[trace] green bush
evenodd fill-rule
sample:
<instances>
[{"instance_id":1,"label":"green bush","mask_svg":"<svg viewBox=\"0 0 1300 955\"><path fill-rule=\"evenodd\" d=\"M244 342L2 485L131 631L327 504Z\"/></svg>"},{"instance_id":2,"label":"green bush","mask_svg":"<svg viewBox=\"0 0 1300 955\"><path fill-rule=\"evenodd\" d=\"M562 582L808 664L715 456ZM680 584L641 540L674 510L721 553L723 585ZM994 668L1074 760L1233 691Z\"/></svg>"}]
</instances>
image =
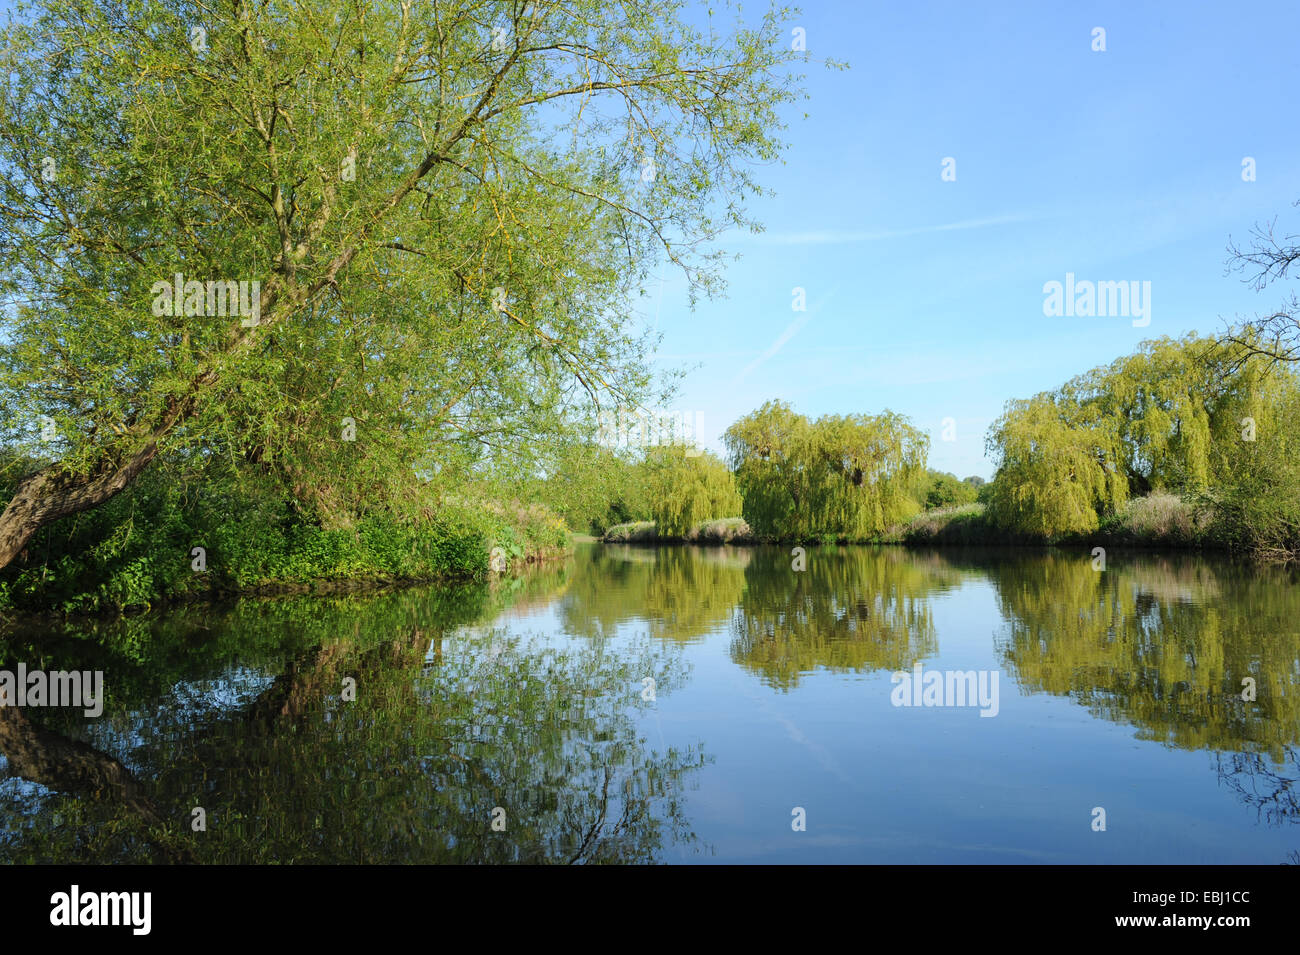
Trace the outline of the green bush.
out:
<instances>
[{"instance_id":1,"label":"green bush","mask_svg":"<svg viewBox=\"0 0 1300 955\"><path fill-rule=\"evenodd\" d=\"M603 537L604 541L614 543L627 543L650 542L658 540L657 528L653 521L638 521L629 523L611 526L606 531Z\"/></svg>"},{"instance_id":2,"label":"green bush","mask_svg":"<svg viewBox=\"0 0 1300 955\"><path fill-rule=\"evenodd\" d=\"M952 507L975 503L978 492L977 488L971 484L960 480L953 474L930 471L928 475L928 484L926 488L923 503L927 509Z\"/></svg>"},{"instance_id":3,"label":"green bush","mask_svg":"<svg viewBox=\"0 0 1300 955\"><path fill-rule=\"evenodd\" d=\"M657 524L652 521L641 521L611 526L601 539L608 543L654 543L662 540L676 540L700 544L743 544L756 542L756 538L749 526L742 518L734 517L705 521L697 524L680 537L663 538L659 537Z\"/></svg>"},{"instance_id":4,"label":"green bush","mask_svg":"<svg viewBox=\"0 0 1300 955\"><path fill-rule=\"evenodd\" d=\"M1144 497L1131 499L1111 518L1102 522L1099 537L1135 543L1187 546L1206 542L1206 516L1192 505L1175 495L1164 493L1157 493Z\"/></svg>"},{"instance_id":5,"label":"green bush","mask_svg":"<svg viewBox=\"0 0 1300 955\"><path fill-rule=\"evenodd\" d=\"M164 472L151 472L99 508L61 520L39 532L22 555L0 573L0 609L88 613L146 607L159 602L237 592L313 587L323 584L395 582L485 575L491 546L501 546L512 563L565 551L571 547L570 535L559 518L544 508L461 503L444 506L429 517L403 519L381 510L358 517L349 528L325 528L300 520L286 503L231 485L190 485ZM195 569L193 549L203 547L206 568Z\"/></svg>"},{"instance_id":6,"label":"green bush","mask_svg":"<svg viewBox=\"0 0 1300 955\"><path fill-rule=\"evenodd\" d=\"M752 530L742 517L706 521L696 526L687 534L686 539L693 543L723 544L734 543L752 543L755 539Z\"/></svg>"},{"instance_id":7,"label":"green bush","mask_svg":"<svg viewBox=\"0 0 1300 955\"><path fill-rule=\"evenodd\" d=\"M956 506L929 510L912 518L901 530L898 536L903 542L911 544L950 543L973 544L1010 542L1013 538L1011 534L994 526L987 518L985 505L978 503L968 503Z\"/></svg>"}]
</instances>

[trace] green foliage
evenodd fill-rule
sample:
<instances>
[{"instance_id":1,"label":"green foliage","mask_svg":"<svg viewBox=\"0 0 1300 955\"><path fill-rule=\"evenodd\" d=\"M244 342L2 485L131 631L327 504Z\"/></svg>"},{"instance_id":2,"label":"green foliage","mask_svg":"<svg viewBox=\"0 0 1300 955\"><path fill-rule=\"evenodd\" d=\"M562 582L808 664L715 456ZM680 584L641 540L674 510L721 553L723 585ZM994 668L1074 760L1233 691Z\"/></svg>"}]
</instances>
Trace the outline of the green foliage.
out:
<instances>
[{"instance_id":1,"label":"green foliage","mask_svg":"<svg viewBox=\"0 0 1300 955\"><path fill-rule=\"evenodd\" d=\"M100 508L56 522L41 531L21 558L0 572L0 608L81 613L145 607L155 603L232 592L313 588L484 575L491 547L499 545L513 563L568 551L572 540L559 518L539 506L508 507L488 502L445 502L428 516L414 518L374 509L345 528L327 528L313 523L273 496L221 482L186 483L181 477L155 470ZM206 570L194 569L192 550L203 547Z\"/></svg>"},{"instance_id":2,"label":"green foliage","mask_svg":"<svg viewBox=\"0 0 1300 955\"><path fill-rule=\"evenodd\" d=\"M1011 402L1006 413L991 428L988 440L990 451L999 457L999 470L988 499L990 516L995 523L1014 532L1048 538L1065 533L1084 533L1097 528L1099 510L1111 509L1127 499L1128 485L1115 466L1119 451L1118 434L1100 426L1085 430L1069 419L1072 408L1045 394L1032 399Z\"/></svg>"},{"instance_id":3,"label":"green foliage","mask_svg":"<svg viewBox=\"0 0 1300 955\"><path fill-rule=\"evenodd\" d=\"M641 543L657 541L658 537L657 527L653 521L638 521L612 525L605 531L602 539L607 542L614 543Z\"/></svg>"},{"instance_id":4,"label":"green foliage","mask_svg":"<svg viewBox=\"0 0 1300 955\"><path fill-rule=\"evenodd\" d=\"M1212 511L1215 536L1232 548L1250 551L1265 559L1300 560L1300 381L1292 374L1275 368L1272 374L1256 379L1254 387L1229 410L1220 422L1211 457L1212 488L1197 501Z\"/></svg>"},{"instance_id":5,"label":"green foliage","mask_svg":"<svg viewBox=\"0 0 1300 955\"><path fill-rule=\"evenodd\" d=\"M1144 342L1135 354L1119 359L1107 367L1095 369L1067 383L1059 394L1077 409L1077 426L1090 427L1100 422L1117 429L1120 441L1118 464L1129 481L1131 494L1143 494L1153 490L1196 491L1207 485L1212 415L1234 388L1234 379L1220 375L1218 350L1193 335L1179 342L1168 338Z\"/></svg>"},{"instance_id":6,"label":"green foliage","mask_svg":"<svg viewBox=\"0 0 1300 955\"><path fill-rule=\"evenodd\" d=\"M1098 539L1107 542L1111 541L1148 546L1200 546L1212 541L1208 526L1208 512L1198 509L1190 502L1171 494L1156 493L1145 497L1131 499L1114 515L1102 521Z\"/></svg>"},{"instance_id":7,"label":"green foliage","mask_svg":"<svg viewBox=\"0 0 1300 955\"><path fill-rule=\"evenodd\" d=\"M569 528L599 536L613 525L649 519L651 513L645 471L632 456L592 444L566 446L557 452L554 464L545 480L530 483L528 490L521 489L519 493L536 499L561 516Z\"/></svg>"},{"instance_id":8,"label":"green foliage","mask_svg":"<svg viewBox=\"0 0 1300 955\"><path fill-rule=\"evenodd\" d=\"M927 483L924 495L924 505L927 509L951 507L974 503L978 494L977 487L969 483L969 479L962 481L952 474L932 471L927 471Z\"/></svg>"},{"instance_id":9,"label":"green foliage","mask_svg":"<svg viewBox=\"0 0 1300 955\"><path fill-rule=\"evenodd\" d=\"M962 505L931 509L915 516L903 527L899 536L902 541L909 544L982 544L1008 542L1012 537L1008 532L998 529L988 520L985 505L977 503L967 503Z\"/></svg>"},{"instance_id":10,"label":"green foliage","mask_svg":"<svg viewBox=\"0 0 1300 955\"><path fill-rule=\"evenodd\" d=\"M924 467L929 438L897 414L826 416L811 422L780 401L770 402L734 423L723 436L744 504L743 517L761 537L806 540L866 540L910 516L917 508L910 492Z\"/></svg>"},{"instance_id":11,"label":"green foliage","mask_svg":"<svg viewBox=\"0 0 1300 955\"><path fill-rule=\"evenodd\" d=\"M488 518L483 528L490 546L500 546L511 561L542 559L568 553L573 547L572 535L561 518L546 506L535 503L525 505L517 503L506 505L485 500L477 505L478 510L486 513ZM471 522L475 512L469 510L461 519Z\"/></svg>"},{"instance_id":12,"label":"green foliage","mask_svg":"<svg viewBox=\"0 0 1300 955\"><path fill-rule=\"evenodd\" d=\"M742 504L732 474L721 460L711 453L697 451L681 445L665 445L647 450L644 466L646 471L651 513L659 535L663 538L678 538L686 536L696 525L711 520L732 517L741 512Z\"/></svg>"},{"instance_id":13,"label":"green foliage","mask_svg":"<svg viewBox=\"0 0 1300 955\"><path fill-rule=\"evenodd\" d=\"M291 498L306 520L326 530L348 529L373 506L399 511L427 481L446 493L487 472L535 476L556 443L582 433L599 399L639 402L652 391L651 348L631 305L666 264L682 271L692 299L720 291L723 253L706 240L753 226L747 203L764 191L751 172L782 155L783 109L799 92L782 8L701 19L675 0L612 6L599 0L524 5L485 0L438 4L369 0L195 6L190 0L42 0L0 33L0 444L35 450L66 493L153 455L196 471L219 461ZM344 564L361 559L342 538L302 540L318 559ZM242 283L250 311L237 313L205 295L204 283ZM179 274L185 301L180 315L165 291ZM55 437L37 441L46 417Z\"/></svg>"},{"instance_id":14,"label":"green foliage","mask_svg":"<svg viewBox=\"0 0 1300 955\"><path fill-rule=\"evenodd\" d=\"M716 544L745 543L754 543L754 536L748 524L741 518L726 518L707 521L692 528L685 537L689 542Z\"/></svg>"},{"instance_id":15,"label":"green foliage","mask_svg":"<svg viewBox=\"0 0 1300 955\"><path fill-rule=\"evenodd\" d=\"M688 543L711 544L719 545L756 543L756 539L748 524L741 518L726 518L705 521L690 528L685 534L667 538L683 540ZM657 543L661 539L654 521L643 521L610 526L601 539L607 543Z\"/></svg>"},{"instance_id":16,"label":"green foliage","mask_svg":"<svg viewBox=\"0 0 1300 955\"><path fill-rule=\"evenodd\" d=\"M1144 343L1137 353L1076 378L1057 391L1010 403L989 432L987 446L1000 465L994 482L980 489L979 500L988 502L990 519L1000 528L1048 539L1103 530L1124 539L1214 542L1288 560L1300 553L1300 381L1292 371L1268 366L1238 344L1221 345L1191 336L1177 342L1166 338ZM1149 496L1149 501L1124 510L1130 496Z\"/></svg>"}]
</instances>

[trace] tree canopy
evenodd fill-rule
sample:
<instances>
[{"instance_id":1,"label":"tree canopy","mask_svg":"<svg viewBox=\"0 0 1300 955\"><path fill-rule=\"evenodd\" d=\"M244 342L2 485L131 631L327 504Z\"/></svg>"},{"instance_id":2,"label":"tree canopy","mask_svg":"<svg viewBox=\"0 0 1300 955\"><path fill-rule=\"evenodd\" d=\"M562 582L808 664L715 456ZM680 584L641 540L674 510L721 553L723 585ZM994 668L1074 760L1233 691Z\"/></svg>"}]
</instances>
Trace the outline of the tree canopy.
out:
<instances>
[{"instance_id":1,"label":"tree canopy","mask_svg":"<svg viewBox=\"0 0 1300 955\"><path fill-rule=\"evenodd\" d=\"M766 536L867 538L908 517L917 507L909 492L924 467L929 439L902 416L888 411L878 415L828 415L811 421L777 400L738 420L725 433L724 440L744 503L743 516L757 534Z\"/></svg>"},{"instance_id":2,"label":"tree canopy","mask_svg":"<svg viewBox=\"0 0 1300 955\"><path fill-rule=\"evenodd\" d=\"M708 452L698 452L683 445L664 445L648 449L645 463L651 515L660 538L683 537L693 528L706 521L736 516L742 512L742 502L732 474L720 459Z\"/></svg>"},{"instance_id":3,"label":"tree canopy","mask_svg":"<svg viewBox=\"0 0 1300 955\"><path fill-rule=\"evenodd\" d=\"M282 484L303 508L328 516L373 500L415 500L401 488L460 479L487 466L527 467L538 439L579 428L600 400L639 401L653 385L632 305L648 272L664 262L683 270L693 296L719 290L718 251L709 244L722 230L751 227L745 201L761 191L750 168L780 155L781 107L797 93L780 8L735 22L728 32L693 24L678 0L641 3L369 0L199 4L186 0L45 0L0 34L0 421L22 479L0 522L0 566L12 559L37 527L107 500L158 458L253 475Z\"/></svg>"},{"instance_id":4,"label":"tree canopy","mask_svg":"<svg viewBox=\"0 0 1300 955\"><path fill-rule=\"evenodd\" d=\"M1180 340L1165 338L1143 343L1136 353L1077 377L1057 390L1010 402L989 431L986 446L1000 467L986 494L993 522L1015 531L1046 537L1095 531L1101 518L1116 512L1130 497L1166 491L1214 509L1220 526L1238 542L1271 540L1273 548L1300 539L1300 503L1293 488L1300 484L1300 416L1293 411L1300 403L1300 379L1285 367L1275 366L1239 347L1190 335Z\"/></svg>"}]
</instances>

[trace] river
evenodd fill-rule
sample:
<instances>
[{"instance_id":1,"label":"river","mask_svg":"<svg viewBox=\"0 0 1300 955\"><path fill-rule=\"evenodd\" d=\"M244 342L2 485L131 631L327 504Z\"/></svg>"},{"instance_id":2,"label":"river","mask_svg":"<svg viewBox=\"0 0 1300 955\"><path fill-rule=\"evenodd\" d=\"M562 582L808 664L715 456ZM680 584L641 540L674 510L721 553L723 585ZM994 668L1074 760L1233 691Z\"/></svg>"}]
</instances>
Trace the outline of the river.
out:
<instances>
[{"instance_id":1,"label":"river","mask_svg":"<svg viewBox=\"0 0 1300 955\"><path fill-rule=\"evenodd\" d=\"M435 862L1300 863L1300 589L1294 572L1184 555L1111 553L1103 571L1089 554L1057 551L872 548L744 548L647 547L581 544L573 558L511 578L365 594L249 599L94 622L72 621L10 629L1 667L102 673L101 715L70 706L0 707L0 859L9 862Z\"/></svg>"}]
</instances>

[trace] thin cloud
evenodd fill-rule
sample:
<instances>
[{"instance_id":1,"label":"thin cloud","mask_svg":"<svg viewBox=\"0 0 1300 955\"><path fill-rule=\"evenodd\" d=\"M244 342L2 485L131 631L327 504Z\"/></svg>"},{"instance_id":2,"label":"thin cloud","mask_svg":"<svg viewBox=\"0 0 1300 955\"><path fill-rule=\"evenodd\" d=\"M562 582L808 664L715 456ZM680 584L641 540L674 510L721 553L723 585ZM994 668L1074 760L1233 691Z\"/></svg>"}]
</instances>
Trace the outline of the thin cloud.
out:
<instances>
[{"instance_id":1,"label":"thin cloud","mask_svg":"<svg viewBox=\"0 0 1300 955\"><path fill-rule=\"evenodd\" d=\"M850 231L842 230L824 230L801 232L773 233L761 233L749 236L754 241L765 244L788 245L843 244L879 241L918 235L983 228L1031 221L1035 217L1028 214L1012 214L897 230Z\"/></svg>"},{"instance_id":2,"label":"thin cloud","mask_svg":"<svg viewBox=\"0 0 1300 955\"><path fill-rule=\"evenodd\" d=\"M764 352L742 369L733 380L732 385L739 384L747 375L779 352L802 328L827 300L834 295L834 288L791 323L785 329Z\"/></svg>"}]
</instances>

